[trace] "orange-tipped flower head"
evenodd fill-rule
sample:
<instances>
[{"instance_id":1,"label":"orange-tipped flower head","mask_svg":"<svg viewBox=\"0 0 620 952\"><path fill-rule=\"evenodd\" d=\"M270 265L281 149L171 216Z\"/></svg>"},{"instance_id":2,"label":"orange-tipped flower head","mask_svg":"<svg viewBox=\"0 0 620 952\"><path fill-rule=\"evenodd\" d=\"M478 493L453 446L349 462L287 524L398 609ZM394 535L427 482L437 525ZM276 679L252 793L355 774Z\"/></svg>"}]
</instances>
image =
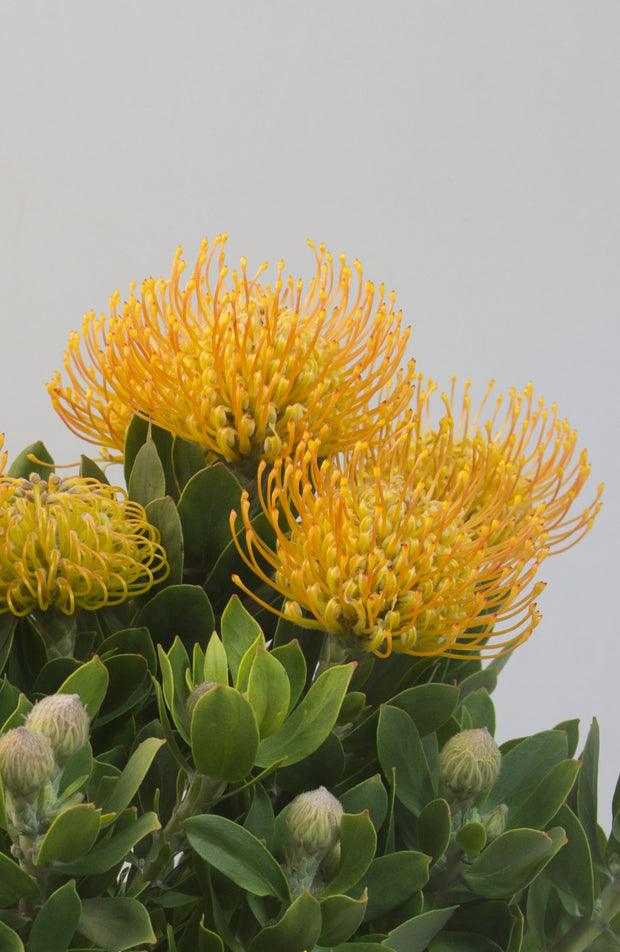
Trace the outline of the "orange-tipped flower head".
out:
<instances>
[{"instance_id":1,"label":"orange-tipped flower head","mask_svg":"<svg viewBox=\"0 0 620 952\"><path fill-rule=\"evenodd\" d=\"M205 240L193 273L184 289L179 283L184 266L179 248L169 281L149 279L143 283L141 299L132 294L119 312L119 294L112 297L110 321L87 314L80 334L72 334L64 361L69 384L63 383L59 372L48 386L55 408L73 432L102 446L106 454L122 452L126 430L134 413L200 446L207 462L223 459L256 470L257 462L290 453L305 431L320 439L324 456L365 438L380 424L399 415L411 398L411 383L399 367L409 332L401 332L401 314L393 310L394 299L364 280L358 261L350 268L343 256L336 276L332 258L322 245L316 252L316 273L304 295L302 281L282 280L284 261L279 264L275 284L262 286L257 281L266 264L250 279L245 262L229 276L224 257L225 236L219 236L208 254Z\"/></svg>"},{"instance_id":2,"label":"orange-tipped flower head","mask_svg":"<svg viewBox=\"0 0 620 952\"><path fill-rule=\"evenodd\" d=\"M0 611L22 616L34 610L45 611L54 607L66 615L74 614L77 607L92 610L117 603L148 590L155 582L165 578L169 571L164 550L160 543L158 530L148 523L144 510L140 505L125 498L122 490L90 479L73 476L63 478L51 472L46 481L34 472L29 478L0 477Z\"/></svg>"}]
</instances>

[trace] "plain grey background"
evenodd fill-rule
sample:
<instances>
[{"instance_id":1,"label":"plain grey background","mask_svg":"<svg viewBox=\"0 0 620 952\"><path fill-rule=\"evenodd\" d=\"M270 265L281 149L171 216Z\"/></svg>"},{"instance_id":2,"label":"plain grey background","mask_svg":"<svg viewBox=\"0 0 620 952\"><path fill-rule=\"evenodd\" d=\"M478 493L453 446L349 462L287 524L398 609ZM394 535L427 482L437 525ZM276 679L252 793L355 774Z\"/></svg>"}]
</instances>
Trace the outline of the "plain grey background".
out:
<instances>
[{"instance_id":1,"label":"plain grey background","mask_svg":"<svg viewBox=\"0 0 620 952\"><path fill-rule=\"evenodd\" d=\"M493 376L500 391L529 382L575 426L594 466L586 504L599 481L606 480L605 506L591 534L575 548L544 564L543 622L505 667L496 696L499 741L581 717L583 739L594 714L602 728L601 819L608 826L610 800L620 761L617 688L618 669L619 281L619 180L620 6L616 0L451 0L360 2L337 0L242 2L9 2L0 3L0 257L2 273L2 420L10 456L40 437L60 462L91 450L67 432L50 407L45 384L59 366L69 333L88 310L105 311L116 287L125 298L131 281L168 274L178 243L193 263L201 237L228 231L230 262L246 254L250 268L284 257L293 275L310 277L313 261L306 239L361 260L367 276L394 289L412 331L410 350L420 370L448 386L452 374L473 379L478 393Z\"/></svg>"}]
</instances>

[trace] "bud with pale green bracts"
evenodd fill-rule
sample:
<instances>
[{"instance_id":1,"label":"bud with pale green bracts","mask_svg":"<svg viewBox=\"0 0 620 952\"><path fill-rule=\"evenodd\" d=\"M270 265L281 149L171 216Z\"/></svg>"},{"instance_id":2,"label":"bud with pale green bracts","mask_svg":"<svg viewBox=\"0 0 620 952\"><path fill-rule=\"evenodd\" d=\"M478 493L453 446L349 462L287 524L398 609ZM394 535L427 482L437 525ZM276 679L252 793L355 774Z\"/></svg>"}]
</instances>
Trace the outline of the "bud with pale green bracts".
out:
<instances>
[{"instance_id":1,"label":"bud with pale green bracts","mask_svg":"<svg viewBox=\"0 0 620 952\"><path fill-rule=\"evenodd\" d=\"M190 718L198 700L214 687L215 687L217 682L209 681L207 682L203 682L196 685L187 699L186 706L187 713Z\"/></svg>"},{"instance_id":2,"label":"bud with pale green bracts","mask_svg":"<svg viewBox=\"0 0 620 952\"><path fill-rule=\"evenodd\" d=\"M46 737L52 748L58 767L63 768L72 756L82 749L88 739L90 720L78 694L54 694L37 702L26 719L26 725L31 729L39 732Z\"/></svg>"},{"instance_id":3,"label":"bud with pale green bracts","mask_svg":"<svg viewBox=\"0 0 620 952\"><path fill-rule=\"evenodd\" d=\"M287 874L293 895L299 895L303 890L311 888L321 864L327 857L339 857L339 836L340 822L344 812L341 803L322 785L317 789L300 794L292 802L288 811L286 821L289 835L290 851Z\"/></svg>"},{"instance_id":4,"label":"bud with pale green bracts","mask_svg":"<svg viewBox=\"0 0 620 952\"><path fill-rule=\"evenodd\" d=\"M441 778L446 786L446 790L449 800L463 802L473 799L491 788L498 776L501 765L501 754L497 745L485 726L479 729L464 730L448 740L440 753L439 765Z\"/></svg>"},{"instance_id":5,"label":"bud with pale green bracts","mask_svg":"<svg viewBox=\"0 0 620 952\"><path fill-rule=\"evenodd\" d=\"M4 785L15 802L24 801L32 802L37 796L42 788L49 782L55 767L54 755L50 742L40 733L27 727L17 727L5 733L0 739L0 773Z\"/></svg>"},{"instance_id":6,"label":"bud with pale green bracts","mask_svg":"<svg viewBox=\"0 0 620 952\"><path fill-rule=\"evenodd\" d=\"M507 804L500 804L491 811L483 816L481 820L485 827L487 832L487 838L489 841L496 838L504 832L506 825L509 810Z\"/></svg>"}]
</instances>

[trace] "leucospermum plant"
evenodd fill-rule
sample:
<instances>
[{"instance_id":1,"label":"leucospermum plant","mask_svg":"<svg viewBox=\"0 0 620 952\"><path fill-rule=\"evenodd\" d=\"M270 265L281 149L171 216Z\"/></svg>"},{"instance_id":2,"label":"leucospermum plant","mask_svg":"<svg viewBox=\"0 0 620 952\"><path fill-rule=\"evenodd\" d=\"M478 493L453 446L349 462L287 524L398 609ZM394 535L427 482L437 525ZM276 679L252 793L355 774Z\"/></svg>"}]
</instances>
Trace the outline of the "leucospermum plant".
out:
<instances>
[{"instance_id":1,"label":"leucospermum plant","mask_svg":"<svg viewBox=\"0 0 620 952\"><path fill-rule=\"evenodd\" d=\"M49 388L53 404L71 429L101 448L99 462L83 457L78 471L57 467L43 443L32 444L12 461L0 459L0 948L13 952L154 949L158 952L528 952L620 949L620 793L613 799L614 827L606 836L596 822L597 724L579 749L578 723L571 720L497 746L491 693L506 659L539 625L545 558L574 544L590 529L600 506L601 489L580 501L591 467L568 423L527 388L471 406L468 384L444 394L403 362L408 335L392 296L320 246L309 286L285 277L281 262L271 283L246 268L228 271L222 237L205 244L184 287L180 251L168 280L149 280L122 305L114 294L109 317L86 316ZM111 459L122 461L127 489L110 486L104 468Z\"/></svg>"}]
</instances>

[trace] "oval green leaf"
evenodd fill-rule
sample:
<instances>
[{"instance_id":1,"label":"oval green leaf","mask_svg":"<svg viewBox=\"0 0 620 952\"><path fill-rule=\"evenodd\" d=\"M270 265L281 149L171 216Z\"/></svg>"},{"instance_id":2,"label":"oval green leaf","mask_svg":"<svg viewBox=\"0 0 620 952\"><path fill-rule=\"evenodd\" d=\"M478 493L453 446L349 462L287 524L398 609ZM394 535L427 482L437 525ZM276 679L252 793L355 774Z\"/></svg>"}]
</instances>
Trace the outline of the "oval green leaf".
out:
<instances>
[{"instance_id":1,"label":"oval green leaf","mask_svg":"<svg viewBox=\"0 0 620 952\"><path fill-rule=\"evenodd\" d=\"M197 770L207 776L232 782L244 779L253 767L259 746L259 730L253 710L246 698L233 688L225 685L218 685L202 696L196 704L192 713L190 734L192 753Z\"/></svg>"}]
</instances>

